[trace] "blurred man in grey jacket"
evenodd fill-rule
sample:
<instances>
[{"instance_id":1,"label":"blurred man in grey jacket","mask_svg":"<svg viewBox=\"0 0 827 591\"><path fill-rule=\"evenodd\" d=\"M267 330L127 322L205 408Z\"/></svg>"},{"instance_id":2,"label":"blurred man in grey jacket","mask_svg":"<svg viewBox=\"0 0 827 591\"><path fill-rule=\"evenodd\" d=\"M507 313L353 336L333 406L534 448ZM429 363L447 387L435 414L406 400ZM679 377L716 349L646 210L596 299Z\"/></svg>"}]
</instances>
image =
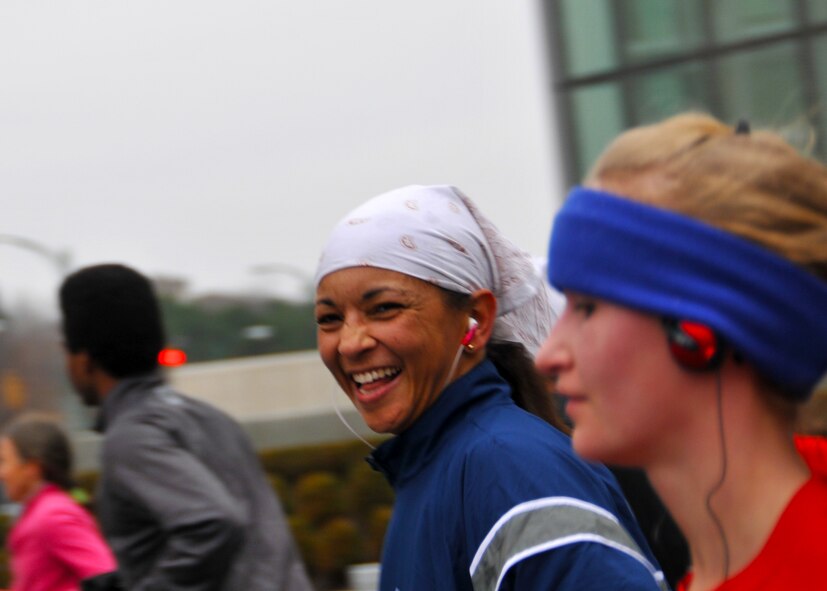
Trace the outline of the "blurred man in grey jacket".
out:
<instances>
[{"instance_id":1,"label":"blurred man in grey jacket","mask_svg":"<svg viewBox=\"0 0 827 591\"><path fill-rule=\"evenodd\" d=\"M129 267L110 264L85 268L70 275L59 289L69 378L86 404L101 406L97 428L104 433L102 472L98 496L98 511L103 530L116 555L123 584L132 591L308 591L312 589L276 497L245 434L233 420L215 408L177 393L164 383L156 362L165 340L159 307L149 280Z\"/></svg>"}]
</instances>

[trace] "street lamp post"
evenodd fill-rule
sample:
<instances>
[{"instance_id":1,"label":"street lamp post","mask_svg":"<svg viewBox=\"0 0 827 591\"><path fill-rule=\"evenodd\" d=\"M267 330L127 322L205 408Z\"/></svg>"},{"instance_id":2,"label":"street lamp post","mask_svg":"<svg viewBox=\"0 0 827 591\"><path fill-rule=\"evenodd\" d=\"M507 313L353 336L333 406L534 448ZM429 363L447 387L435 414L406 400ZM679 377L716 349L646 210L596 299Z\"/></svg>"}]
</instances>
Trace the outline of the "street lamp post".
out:
<instances>
[{"instance_id":1,"label":"street lamp post","mask_svg":"<svg viewBox=\"0 0 827 591\"><path fill-rule=\"evenodd\" d=\"M4 351L3 358L0 362L0 395L6 410L18 410L27 404L28 393L27 380L22 368L7 366L8 353ZM48 261L50 265L57 273L58 282L62 281L69 271L70 265L70 256L67 250L60 251L54 250L30 238L11 234L0 234L0 245L4 244L31 252ZM81 423L81 412L79 403L74 397L60 396L58 402L63 408L63 413L73 427ZM0 318L0 332L5 332L8 327L9 322L4 314ZM3 348L16 347L3 338L2 343ZM42 361L44 365L39 371L43 374L43 367L50 367L45 356ZM59 368L59 363L55 362L53 368ZM56 375L63 375L56 369Z\"/></svg>"},{"instance_id":2,"label":"street lamp post","mask_svg":"<svg viewBox=\"0 0 827 591\"><path fill-rule=\"evenodd\" d=\"M28 251L33 252L47 259L54 267L57 270L60 280L65 276L70 266L70 256L68 251L55 251L31 239L20 236L8 234L0 234L0 244L6 244L18 247Z\"/></svg>"}]
</instances>

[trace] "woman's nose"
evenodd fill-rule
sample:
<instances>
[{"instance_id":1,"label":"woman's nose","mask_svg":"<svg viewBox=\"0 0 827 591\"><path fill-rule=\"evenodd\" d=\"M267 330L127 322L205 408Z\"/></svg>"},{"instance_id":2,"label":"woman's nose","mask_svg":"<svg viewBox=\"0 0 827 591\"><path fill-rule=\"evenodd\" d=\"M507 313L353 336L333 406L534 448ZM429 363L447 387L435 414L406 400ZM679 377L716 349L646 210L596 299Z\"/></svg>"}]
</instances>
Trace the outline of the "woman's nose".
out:
<instances>
[{"instance_id":1,"label":"woman's nose","mask_svg":"<svg viewBox=\"0 0 827 591\"><path fill-rule=\"evenodd\" d=\"M345 322L342 327L338 350L341 355L348 357L354 357L371 348L375 345L375 341L370 335L367 326L361 323L353 323Z\"/></svg>"}]
</instances>

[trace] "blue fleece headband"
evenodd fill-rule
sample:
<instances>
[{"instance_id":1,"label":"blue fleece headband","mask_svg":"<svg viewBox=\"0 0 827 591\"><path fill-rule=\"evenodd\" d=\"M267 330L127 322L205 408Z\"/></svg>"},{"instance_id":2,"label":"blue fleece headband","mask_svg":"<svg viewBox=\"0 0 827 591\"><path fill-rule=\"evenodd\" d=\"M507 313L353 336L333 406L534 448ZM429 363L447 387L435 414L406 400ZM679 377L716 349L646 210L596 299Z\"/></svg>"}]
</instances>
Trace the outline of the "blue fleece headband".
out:
<instances>
[{"instance_id":1,"label":"blue fleece headband","mask_svg":"<svg viewBox=\"0 0 827 591\"><path fill-rule=\"evenodd\" d=\"M740 354L796 400L806 400L827 369L827 283L767 249L739 237L686 216L607 193L583 188L574 188L555 219L548 257L549 280L556 288L591 295L646 312L704 323L722 335Z\"/></svg>"}]
</instances>

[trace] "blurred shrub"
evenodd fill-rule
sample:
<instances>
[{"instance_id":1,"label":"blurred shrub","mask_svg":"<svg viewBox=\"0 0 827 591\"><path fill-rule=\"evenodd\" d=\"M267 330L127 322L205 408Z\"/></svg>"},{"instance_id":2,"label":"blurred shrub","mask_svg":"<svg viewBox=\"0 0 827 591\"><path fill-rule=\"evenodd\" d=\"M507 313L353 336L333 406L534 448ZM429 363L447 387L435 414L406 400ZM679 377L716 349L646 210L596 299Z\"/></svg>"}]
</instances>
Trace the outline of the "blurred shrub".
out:
<instances>
[{"instance_id":1,"label":"blurred shrub","mask_svg":"<svg viewBox=\"0 0 827 591\"><path fill-rule=\"evenodd\" d=\"M326 523L319 531L315 539L313 559L315 569L326 578L336 581L344 576L344 568L348 565L362 561L362 542L361 533L356 523L347 517L335 517Z\"/></svg>"},{"instance_id":2,"label":"blurred shrub","mask_svg":"<svg viewBox=\"0 0 827 591\"><path fill-rule=\"evenodd\" d=\"M288 351L315 349L315 325L314 306L313 302L295 303L281 300L239 296L222 296L191 299L162 295L160 302L165 325L170 342L186 350L190 362L242 357ZM251 339L245 336L245 329L252 326L268 327L272 335L259 339Z\"/></svg>"},{"instance_id":3,"label":"blurred shrub","mask_svg":"<svg viewBox=\"0 0 827 591\"><path fill-rule=\"evenodd\" d=\"M260 454L263 465L276 483L275 487L283 501L294 536L317 589L322 590L341 588L345 581L345 568L348 564L379 561L385 533L392 511L394 496L393 491L383 476L372 469L364 460L367 451L363 443L357 441L264 451ZM284 485L288 492L280 489Z\"/></svg>"},{"instance_id":4,"label":"blurred shrub","mask_svg":"<svg viewBox=\"0 0 827 591\"><path fill-rule=\"evenodd\" d=\"M8 589L11 583L10 561L7 549L4 546L0 551L0 583L3 589Z\"/></svg>"},{"instance_id":5,"label":"blurred shrub","mask_svg":"<svg viewBox=\"0 0 827 591\"><path fill-rule=\"evenodd\" d=\"M266 476L271 486L279 499L286 514L290 514L293 510L292 505L292 498L289 486L285 479L276 474L270 473L266 473Z\"/></svg>"},{"instance_id":6,"label":"blurred shrub","mask_svg":"<svg viewBox=\"0 0 827 591\"><path fill-rule=\"evenodd\" d=\"M294 482L303 475L312 471L321 471L330 472L344 478L354 464L363 463L368 451L363 443L357 442L330 443L308 446L300 446L289 448L267 450L260 452L261 461L266 471L277 474L289 481Z\"/></svg>"},{"instance_id":7,"label":"blurred shrub","mask_svg":"<svg viewBox=\"0 0 827 591\"><path fill-rule=\"evenodd\" d=\"M331 517L342 513L343 509L342 488L341 480L334 474L327 472L314 472L304 476L297 482L293 494L293 505L295 514L303 518L312 525L316 525Z\"/></svg>"},{"instance_id":8,"label":"blurred shrub","mask_svg":"<svg viewBox=\"0 0 827 591\"><path fill-rule=\"evenodd\" d=\"M393 510L391 505L384 505L373 508L367 521L365 554L363 560L367 562L378 562L380 558L386 531L391 518Z\"/></svg>"},{"instance_id":9,"label":"blurred shrub","mask_svg":"<svg viewBox=\"0 0 827 591\"><path fill-rule=\"evenodd\" d=\"M315 539L316 531L307 520L300 516L294 514L288 516L288 522L299 550L307 566L309 571L313 572L314 543Z\"/></svg>"},{"instance_id":10,"label":"blurred shrub","mask_svg":"<svg viewBox=\"0 0 827 591\"><path fill-rule=\"evenodd\" d=\"M382 474L375 471L364 460L352 465L348 474L345 492L345 501L350 513L363 521L368 519L372 510L378 506L393 505L394 493Z\"/></svg>"},{"instance_id":11,"label":"blurred shrub","mask_svg":"<svg viewBox=\"0 0 827 591\"><path fill-rule=\"evenodd\" d=\"M96 490L99 478L99 475L97 471L84 471L75 474L75 481L77 486L81 488L89 494L89 496L93 498Z\"/></svg>"},{"instance_id":12,"label":"blurred shrub","mask_svg":"<svg viewBox=\"0 0 827 591\"><path fill-rule=\"evenodd\" d=\"M6 514L0 514L0 588L5 589L9 587L11 581L10 564L7 548L6 546L8 534L12 524L11 518Z\"/></svg>"}]
</instances>

